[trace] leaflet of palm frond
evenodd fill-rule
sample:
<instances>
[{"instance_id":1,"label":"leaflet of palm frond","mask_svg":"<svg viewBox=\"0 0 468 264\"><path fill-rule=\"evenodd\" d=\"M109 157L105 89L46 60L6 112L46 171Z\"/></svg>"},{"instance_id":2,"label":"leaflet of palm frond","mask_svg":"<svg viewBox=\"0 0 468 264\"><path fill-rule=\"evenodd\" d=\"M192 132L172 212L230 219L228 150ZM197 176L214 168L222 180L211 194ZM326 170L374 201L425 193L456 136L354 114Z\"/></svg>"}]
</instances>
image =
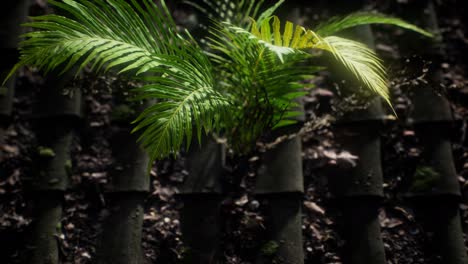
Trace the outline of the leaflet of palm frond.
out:
<instances>
[{"instance_id":1,"label":"leaflet of palm frond","mask_svg":"<svg viewBox=\"0 0 468 264\"><path fill-rule=\"evenodd\" d=\"M402 28L416 32L423 35L427 37L433 37L433 34L412 24L408 23L401 19L393 17L378 13L366 12L357 12L344 16L340 16L334 17L324 22L319 24L316 28L316 33L323 37L332 35L343 30L353 27L370 24L384 24L397 26Z\"/></svg>"}]
</instances>

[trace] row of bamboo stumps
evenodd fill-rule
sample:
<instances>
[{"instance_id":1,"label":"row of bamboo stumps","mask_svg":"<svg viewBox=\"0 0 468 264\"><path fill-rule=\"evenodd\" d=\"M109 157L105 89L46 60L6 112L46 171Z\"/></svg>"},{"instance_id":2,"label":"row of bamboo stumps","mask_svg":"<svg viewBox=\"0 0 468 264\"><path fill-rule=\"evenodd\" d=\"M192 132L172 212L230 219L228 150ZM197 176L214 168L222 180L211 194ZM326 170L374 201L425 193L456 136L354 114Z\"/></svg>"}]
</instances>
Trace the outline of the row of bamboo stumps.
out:
<instances>
[{"instance_id":1,"label":"row of bamboo stumps","mask_svg":"<svg viewBox=\"0 0 468 264\"><path fill-rule=\"evenodd\" d=\"M409 193L408 199L415 207L417 215L428 230L435 233L433 249L441 256L441 263L455 264L468 263L459 211L459 205L461 198L461 194L453 159L450 139L452 122L452 117L449 103L445 97L439 94L438 88L441 81L442 81L440 69L431 72L428 76L428 84L422 84L414 90L412 98L414 109L411 116L415 130L423 150L421 162L414 175L412 189ZM414 18L414 15L418 15L418 19L426 26L438 32L438 23L434 5L432 1L422 2L415 2L410 9L404 11L406 19ZM441 65L443 54L440 42L436 42L432 45L424 45L420 39L416 39L407 46L409 52L421 52L421 47L428 47L421 56L435 65ZM417 183L423 182L422 188Z\"/></svg>"},{"instance_id":2,"label":"row of bamboo stumps","mask_svg":"<svg viewBox=\"0 0 468 264\"><path fill-rule=\"evenodd\" d=\"M428 85L422 85L413 91L414 109L410 117L423 149L421 162L413 175L411 188L405 196L414 209L417 217L428 231L435 234L433 247L440 258L441 263L454 264L468 263L459 213L460 188L458 184L453 162L449 137L449 130L452 119L449 104L445 98L437 94L432 86L440 82L437 75ZM357 165L351 169L334 170L330 176L330 187L340 205L343 216L343 236L346 241L344 262L355 264L367 264L386 263L385 252L382 240L378 212L384 197L380 134L385 116L380 100L376 99L365 109L356 111L342 117L335 126L336 138L343 147L359 157ZM271 240L279 242L273 256L260 253L256 263L304 263L304 255L302 245L301 221L302 171L297 169L301 164L301 140L296 139L283 143L266 153L263 158L264 166L259 172L255 194L269 200L268 223L267 227ZM186 203L191 214L183 214L181 219L183 230L187 234L186 245L194 251L190 263L213 262L216 257L216 243L200 246L198 241L219 241L220 234L213 229L219 228L219 200L220 187L200 189L185 196ZM430 1L421 1L405 11L412 15L419 14L424 27L436 30L437 23L434 8ZM420 53L422 47L427 47L426 54L420 55L435 63L440 62L440 53L435 46L415 39L408 40L416 49L406 51L410 54ZM374 48L374 42L371 29L367 26L346 33ZM344 13L360 8L362 3L355 1L344 6L342 1L328 1L327 5L335 7ZM219 170L214 174L202 176L207 186L219 186L213 179L218 178ZM199 217L200 222L194 223L194 214L204 209L203 203L214 204L208 211L204 211L205 218ZM190 221L190 226L204 227L195 232L183 224ZM215 152L211 151L202 156L215 160ZM191 177L199 175L199 166L196 170L191 170ZM413 17L406 17L410 22Z\"/></svg>"},{"instance_id":3,"label":"row of bamboo stumps","mask_svg":"<svg viewBox=\"0 0 468 264\"><path fill-rule=\"evenodd\" d=\"M449 105L445 98L436 94L430 85L422 85L413 91L414 110L411 115L416 133L423 148L421 163L415 173L412 186L406 197L415 209L417 216L427 229L434 232L436 245L442 263L453 264L467 264L468 260L465 249L458 207L460 192L454 167L448 131L452 120ZM336 125L337 140L343 147L359 157L356 166L350 169L333 171L330 176L330 186L343 213L343 235L346 241L344 262L354 264L374 264L385 263L385 252L380 232L378 210L383 199L383 177L380 155L380 135L384 113L379 100L374 100L368 108L343 116ZM62 202L64 193L69 187L69 173L71 168L70 149L74 131L82 116L80 92L76 89L66 92L68 76L57 78L52 74L47 79L45 89L40 91L32 120L36 131L38 146L34 179L29 188L34 198L36 214L32 239L28 241L30 252L29 263L59 264L59 252L56 237L62 214ZM131 263L144 263L141 247L144 201L149 189L149 179L146 173L148 158L135 142L135 136L130 135L129 116L114 118L115 126L111 145L116 162L110 178L107 200L110 214L105 225L98 251L98 263L126 264ZM272 254L259 253L256 263L304 263L302 232L302 214L303 176L300 138L296 137L279 145L264 154L256 186L256 195L261 199L268 200L267 225L269 240L277 243ZM220 211L223 190L221 180L223 173L224 149L209 138L204 138L201 149L194 147L187 154L187 168L190 175L186 180L179 196L184 205L180 212L181 227L187 252L186 263L217 263L221 234L222 221ZM0 18L0 50L2 57L0 72L8 70L17 58L17 40L20 30L17 26L27 13L28 0L6 2ZM10 124L14 85L13 79L0 89L0 142L2 137L1 131ZM435 11L430 1L421 1L407 11L409 15L420 14L425 27L436 28ZM440 61L441 54L439 50L415 39L410 42L419 50L407 50L420 55L422 47L428 47L425 57L435 62ZM373 39L370 27L364 27L348 33L373 47ZM344 12L360 8L362 3L356 0L344 7L342 1L328 1L327 5ZM114 107L128 109L126 101ZM289 127L287 133L296 131L298 127ZM436 73L433 82L439 81Z\"/></svg>"},{"instance_id":4,"label":"row of bamboo stumps","mask_svg":"<svg viewBox=\"0 0 468 264\"><path fill-rule=\"evenodd\" d=\"M59 263L59 250L57 242L57 235L60 231L60 225L62 218L62 205L64 193L69 187L69 179L71 168L70 150L74 132L83 116L80 90L68 87L71 75L59 76L51 72L47 77L44 87L38 94L31 119L36 134L37 144L33 182L27 187L34 203L34 220L32 234L27 246L29 252L24 263L39 264L52 264ZM149 189L149 180L147 176L148 156L136 145L136 136L130 135L130 120L117 119L113 139L115 148L113 152L117 163L111 174L108 199L111 212L103 232L99 255L99 263L134 263L137 258L138 263L142 263L141 241L143 216L143 203ZM4 2L0 19L0 50L2 55L0 69L2 80L17 60L17 47L20 33L20 25L27 15L30 4L28 0ZM0 88L0 141L3 140L3 131L10 125L15 82L13 78Z\"/></svg>"}]
</instances>

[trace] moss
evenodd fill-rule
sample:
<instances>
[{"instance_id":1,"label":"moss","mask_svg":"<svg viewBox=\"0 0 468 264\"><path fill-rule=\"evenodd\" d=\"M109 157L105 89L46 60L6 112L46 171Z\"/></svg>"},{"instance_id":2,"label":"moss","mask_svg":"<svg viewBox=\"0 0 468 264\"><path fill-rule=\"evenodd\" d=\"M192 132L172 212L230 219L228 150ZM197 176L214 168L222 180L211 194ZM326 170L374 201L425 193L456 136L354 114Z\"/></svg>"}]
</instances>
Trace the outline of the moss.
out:
<instances>
[{"instance_id":1,"label":"moss","mask_svg":"<svg viewBox=\"0 0 468 264\"><path fill-rule=\"evenodd\" d=\"M64 167L66 172L68 176L71 176L72 174L72 162L71 160L67 160L65 163Z\"/></svg>"},{"instance_id":2,"label":"moss","mask_svg":"<svg viewBox=\"0 0 468 264\"><path fill-rule=\"evenodd\" d=\"M414 175L412 185L410 190L413 192L423 192L431 190L433 188L440 178L440 174L431 167L427 166L420 166L418 167L417 167Z\"/></svg>"},{"instance_id":3,"label":"moss","mask_svg":"<svg viewBox=\"0 0 468 264\"><path fill-rule=\"evenodd\" d=\"M61 233L62 231L62 226L61 222L58 222L56 226L56 229L57 233Z\"/></svg>"},{"instance_id":4,"label":"moss","mask_svg":"<svg viewBox=\"0 0 468 264\"><path fill-rule=\"evenodd\" d=\"M134 109L132 109L129 105L125 104L121 104L114 107L111 116L111 120L114 122L128 122L132 121L135 117L136 113Z\"/></svg>"},{"instance_id":5,"label":"moss","mask_svg":"<svg viewBox=\"0 0 468 264\"><path fill-rule=\"evenodd\" d=\"M192 255L193 252L192 251L190 247L186 246L182 246L180 250L179 251L180 256L183 261L183 263L191 263Z\"/></svg>"},{"instance_id":6,"label":"moss","mask_svg":"<svg viewBox=\"0 0 468 264\"><path fill-rule=\"evenodd\" d=\"M48 158L52 158L56 156L56 155L53 149L45 147L40 146L39 148L38 146L38 150L39 156Z\"/></svg>"},{"instance_id":7,"label":"moss","mask_svg":"<svg viewBox=\"0 0 468 264\"><path fill-rule=\"evenodd\" d=\"M261 253L266 256L271 256L275 254L278 251L279 245L276 241L269 241L263 245L261 249Z\"/></svg>"},{"instance_id":8,"label":"moss","mask_svg":"<svg viewBox=\"0 0 468 264\"><path fill-rule=\"evenodd\" d=\"M0 86L0 97L6 96L8 93L8 88L4 86Z\"/></svg>"}]
</instances>

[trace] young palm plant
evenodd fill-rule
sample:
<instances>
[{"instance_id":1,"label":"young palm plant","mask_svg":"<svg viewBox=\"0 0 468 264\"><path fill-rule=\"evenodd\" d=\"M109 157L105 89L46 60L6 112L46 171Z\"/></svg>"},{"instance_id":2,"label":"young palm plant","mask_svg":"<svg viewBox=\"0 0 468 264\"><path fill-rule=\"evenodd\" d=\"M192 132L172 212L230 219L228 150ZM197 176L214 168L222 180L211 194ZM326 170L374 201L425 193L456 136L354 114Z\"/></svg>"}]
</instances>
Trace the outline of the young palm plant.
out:
<instances>
[{"instance_id":1,"label":"young palm plant","mask_svg":"<svg viewBox=\"0 0 468 264\"><path fill-rule=\"evenodd\" d=\"M389 103L389 98L384 67L373 51L361 43L331 35L337 32L352 27L367 24L392 24L430 36L428 32L406 23L399 19L371 13L357 13L331 20L318 26L315 32L287 21L281 30L281 20L273 14L283 0L260 13L262 1L203 1L207 7L206 11L213 10L212 25L208 30L208 36L203 43L193 38L189 32L177 26L163 0L156 4L151 0L93 0L65 0L61 1L49 0L50 4L61 10L65 16L51 14L32 18L32 22L24 24L36 30L25 34L20 46L20 60L11 71L9 77L19 68L25 65L35 66L46 73L55 70L66 72L73 67L79 71L85 67L102 74L112 69L124 77L142 81L144 86L133 89L136 100L158 99L156 103L143 110L135 121L134 131L139 131L139 142L147 151L152 161L172 155L176 155L183 145L189 147L193 138L201 142L204 133L221 132L233 149L242 155L251 150L255 142L269 131L294 124L294 117L299 114L296 99L304 95L302 81L311 78L313 74L322 68L309 64L309 60L324 52L332 55L332 59L341 64L366 87L380 95Z\"/></svg>"},{"instance_id":2,"label":"young palm plant","mask_svg":"<svg viewBox=\"0 0 468 264\"><path fill-rule=\"evenodd\" d=\"M88 66L94 71L104 73L112 69L123 76L140 80L146 83L143 87L134 89L138 99L159 99L157 103L145 109L135 121L134 131L141 130L140 142L153 160L176 154L184 142L189 146L193 133L199 140L204 132L222 131L232 140L231 144L244 151L249 150L243 147L255 140L265 132L291 123L290 117L295 114L295 98L302 96L300 81L317 71L318 67L304 66L304 62L316 55L314 51L324 51L331 54L368 88L376 92L389 102L384 68L374 52L361 43L331 35L341 30L364 24L392 24L430 36L431 34L399 19L371 13L357 13L331 20L318 26L316 32L286 21L282 32L280 19L272 15L278 4L261 13L256 20L235 19L228 21L217 21L210 31L207 52L201 47L188 31L179 30L164 2L156 4L149 0L136 1L110 0L65 0L61 2L49 0L51 4L65 13L67 17L52 14L43 16L32 17L32 22L23 24L37 30L25 34L20 46L20 60L11 71L9 77L23 65L32 65L45 72L60 68L63 73L75 65L80 70ZM251 15L256 15L258 7L254 6Z\"/></svg>"}]
</instances>

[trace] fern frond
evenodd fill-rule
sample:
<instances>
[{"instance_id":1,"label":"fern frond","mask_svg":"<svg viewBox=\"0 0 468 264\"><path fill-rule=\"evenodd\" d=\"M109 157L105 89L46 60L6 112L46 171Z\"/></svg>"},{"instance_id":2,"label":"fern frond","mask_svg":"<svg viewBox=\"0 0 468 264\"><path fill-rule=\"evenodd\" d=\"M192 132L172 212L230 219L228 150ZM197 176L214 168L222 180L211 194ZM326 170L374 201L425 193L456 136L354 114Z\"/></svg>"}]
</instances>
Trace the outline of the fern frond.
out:
<instances>
[{"instance_id":1,"label":"fern frond","mask_svg":"<svg viewBox=\"0 0 468 264\"><path fill-rule=\"evenodd\" d=\"M346 16L342 16L334 17L325 22L318 25L316 29L317 34L324 37L332 35L340 31L353 27L362 25L375 24L385 24L397 26L402 28L416 32L423 35L427 37L433 37L433 34L427 31L405 21L401 19L393 17L378 13L366 12L356 12Z\"/></svg>"}]
</instances>

